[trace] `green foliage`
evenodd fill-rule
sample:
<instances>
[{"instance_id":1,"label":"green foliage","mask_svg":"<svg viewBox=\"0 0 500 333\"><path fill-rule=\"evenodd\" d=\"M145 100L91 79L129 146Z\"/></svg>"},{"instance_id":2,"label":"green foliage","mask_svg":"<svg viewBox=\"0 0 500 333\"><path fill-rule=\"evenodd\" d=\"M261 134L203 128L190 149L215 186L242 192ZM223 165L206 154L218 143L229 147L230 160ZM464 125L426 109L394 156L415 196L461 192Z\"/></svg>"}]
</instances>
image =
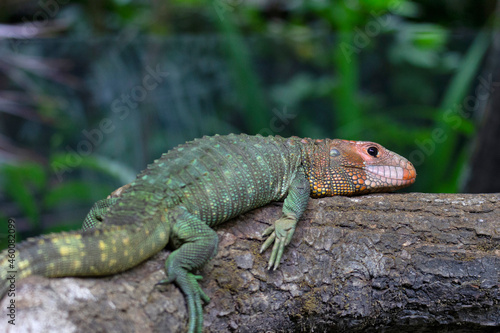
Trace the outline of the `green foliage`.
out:
<instances>
[{"instance_id":1,"label":"green foliage","mask_svg":"<svg viewBox=\"0 0 500 333\"><path fill-rule=\"evenodd\" d=\"M433 166L431 171L430 163L426 165L425 171L431 174L431 183L435 185L436 192L449 192L453 193L459 190L459 179L467 160L467 148L463 147L457 151L457 142L461 137L465 137L470 140L475 131L474 126L470 120L471 114L466 112L467 106L468 98L476 103L478 102L478 96L468 94L478 73L480 65L490 44L490 36L484 33L480 33L468 50L450 84L443 98L437 115L436 126L443 130L443 135L447 138L443 143L436 145L436 150L432 156L433 160ZM451 110L459 120L456 122L446 121Z\"/></svg>"},{"instance_id":2,"label":"green foliage","mask_svg":"<svg viewBox=\"0 0 500 333\"><path fill-rule=\"evenodd\" d=\"M136 173L135 171L119 162L114 161L106 157L98 155L82 156L75 157L75 153L57 153L50 159L50 164L54 169L54 166L64 166L68 172L74 171L69 162L70 161L74 160L78 162L76 168L83 169L95 172L95 173L104 175L116 180L118 184L125 184L130 182L135 179Z\"/></svg>"},{"instance_id":3,"label":"green foliage","mask_svg":"<svg viewBox=\"0 0 500 333\"><path fill-rule=\"evenodd\" d=\"M89 184L87 181L76 181L63 182L51 189L44 197L44 207L48 209L55 209L59 206L64 204L69 201L82 202L93 202L92 199L98 194L100 194L100 198L106 197L110 192L110 186L97 183Z\"/></svg>"},{"instance_id":4,"label":"green foliage","mask_svg":"<svg viewBox=\"0 0 500 333\"><path fill-rule=\"evenodd\" d=\"M411 191L457 192L467 156L467 143L475 134L475 125L469 112L449 114L470 96L490 39L482 33L469 45L469 40L456 36L452 27L429 17L420 2L405 0L305 1L287 5L276 16L272 9L254 2L234 1L200 1L142 2L123 0L107 0L92 4L79 0L61 6L57 16L68 23L63 40L51 38L0 45L2 55L0 71L0 112L14 116L14 120L7 118L1 130L21 147L31 150L25 160L43 160L42 156L52 156L47 163L6 163L0 167L0 180L6 201L36 229L52 214L60 218L77 207L87 207L116 188L132 180L136 172L161 153L182 142L207 134L238 132L344 138L376 141L414 160L419 176ZM145 99L129 105L127 116L122 119L114 106L123 97L139 92L148 69L158 64L170 74L156 89L147 90ZM87 155L68 152L68 145L75 150L85 138L81 129L94 130L103 119L112 119L114 127ZM447 138L443 141L432 139L436 133ZM51 224L51 231L67 227ZM54 166L63 166L62 177ZM74 228L82 222L76 216ZM75 165L67 162L78 159Z\"/></svg>"},{"instance_id":5,"label":"green foliage","mask_svg":"<svg viewBox=\"0 0 500 333\"><path fill-rule=\"evenodd\" d=\"M22 210L25 216L28 217L30 223L34 226L38 225L40 216L40 210L39 201L36 195L44 191L47 183L47 179L45 171L41 165L30 163L18 165L9 165L5 164L0 166L0 172L2 176L0 179L1 186L5 192Z\"/></svg>"},{"instance_id":6,"label":"green foliage","mask_svg":"<svg viewBox=\"0 0 500 333\"><path fill-rule=\"evenodd\" d=\"M248 133L258 133L261 128L266 125L266 115L267 111L265 103L265 99L263 94L255 72L253 71L247 46L244 42L240 33L231 16L227 16L223 18L214 17L222 34L225 36L225 46L231 70L234 74L234 84L237 90L238 99L243 110L252 110L252 116L247 118Z\"/></svg>"},{"instance_id":7,"label":"green foliage","mask_svg":"<svg viewBox=\"0 0 500 333\"><path fill-rule=\"evenodd\" d=\"M129 182L135 178L135 173L122 165L106 158L90 156L83 158L80 165L74 168L73 172L82 172L96 175L101 178L105 175L116 180L112 182L88 181L66 177L59 182L52 171L42 165L29 162L12 164L1 164L0 169L0 184L5 193L6 198L18 207L19 213L12 216L0 216L4 222L9 218L26 218L34 231L40 232L43 228L47 231L57 231L81 228L82 217L73 216L70 221L60 221L64 224L52 224L47 228L42 223L42 216L48 212L52 214L70 212L80 205L84 208L90 208L93 203L105 197L120 185ZM54 156L51 162L66 163L67 159L63 153ZM23 238L24 232L19 232L19 236ZM5 244L0 243L0 249Z\"/></svg>"}]
</instances>

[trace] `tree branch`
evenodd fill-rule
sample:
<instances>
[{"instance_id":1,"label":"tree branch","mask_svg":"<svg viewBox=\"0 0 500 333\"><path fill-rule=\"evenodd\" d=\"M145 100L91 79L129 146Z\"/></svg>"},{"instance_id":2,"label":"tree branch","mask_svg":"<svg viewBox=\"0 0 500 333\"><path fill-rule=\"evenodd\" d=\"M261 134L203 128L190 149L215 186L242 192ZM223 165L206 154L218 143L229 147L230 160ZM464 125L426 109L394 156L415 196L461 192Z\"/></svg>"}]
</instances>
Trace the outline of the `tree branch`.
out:
<instances>
[{"instance_id":1,"label":"tree branch","mask_svg":"<svg viewBox=\"0 0 500 333\"><path fill-rule=\"evenodd\" d=\"M241 216L219 227L219 254L203 270L202 286L212 301L204 308L205 332L237 331L242 332L303 332L383 330L394 332L412 332L432 327L432 332L462 330L484 332L500 325L500 194L413 194L383 194L354 197L338 197L312 200L294 235L292 242L285 251L281 265L275 272L265 269L271 251L258 254L262 242L260 234L269 224L280 216L281 204L276 203ZM187 312L183 296L175 285L155 286L164 276L163 264L170 251L162 251L152 259L125 273L103 278L71 278L53 279L31 277L21 282L16 281L16 327L9 325L3 314L0 324L0 331L9 329L60 332L76 331L139 332L153 331L172 332L184 331L187 323ZM5 297L0 305L5 310L11 298Z\"/></svg>"}]
</instances>

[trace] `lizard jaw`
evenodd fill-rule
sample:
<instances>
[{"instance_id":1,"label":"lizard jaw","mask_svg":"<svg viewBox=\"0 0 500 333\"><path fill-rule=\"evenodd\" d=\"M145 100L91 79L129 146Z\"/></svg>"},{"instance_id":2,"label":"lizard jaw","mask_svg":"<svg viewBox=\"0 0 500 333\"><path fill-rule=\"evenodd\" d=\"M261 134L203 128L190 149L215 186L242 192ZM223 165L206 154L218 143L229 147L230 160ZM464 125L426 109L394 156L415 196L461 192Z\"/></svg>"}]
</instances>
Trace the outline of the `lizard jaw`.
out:
<instances>
[{"instance_id":1,"label":"lizard jaw","mask_svg":"<svg viewBox=\"0 0 500 333\"><path fill-rule=\"evenodd\" d=\"M416 171L414 167L408 161L408 165L405 168L400 166L374 165L368 165L363 168L368 173L374 176L384 183L391 184L395 186L404 186L409 185L415 182L416 176Z\"/></svg>"},{"instance_id":2,"label":"lizard jaw","mask_svg":"<svg viewBox=\"0 0 500 333\"><path fill-rule=\"evenodd\" d=\"M378 165L367 165L364 169L368 172L379 177L383 177L388 180L396 181L400 181L406 184L412 184L415 180L417 174L414 167L410 165L405 168L400 166Z\"/></svg>"}]
</instances>

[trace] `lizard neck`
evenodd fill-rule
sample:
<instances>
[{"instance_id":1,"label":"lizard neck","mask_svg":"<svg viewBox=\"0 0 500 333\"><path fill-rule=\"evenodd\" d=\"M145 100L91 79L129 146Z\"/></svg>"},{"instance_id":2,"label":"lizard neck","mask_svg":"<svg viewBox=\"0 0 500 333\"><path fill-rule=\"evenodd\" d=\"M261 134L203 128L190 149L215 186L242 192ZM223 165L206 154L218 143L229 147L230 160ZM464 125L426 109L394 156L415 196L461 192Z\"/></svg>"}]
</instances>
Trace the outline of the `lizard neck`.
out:
<instances>
[{"instance_id":1,"label":"lizard neck","mask_svg":"<svg viewBox=\"0 0 500 333\"><path fill-rule=\"evenodd\" d=\"M334 140L330 139L303 139L304 149L302 164L304 168L306 176L309 181L312 198L318 198L339 195L350 195L355 191L354 186L345 175L346 170L339 166L332 165L330 162L330 150Z\"/></svg>"}]
</instances>

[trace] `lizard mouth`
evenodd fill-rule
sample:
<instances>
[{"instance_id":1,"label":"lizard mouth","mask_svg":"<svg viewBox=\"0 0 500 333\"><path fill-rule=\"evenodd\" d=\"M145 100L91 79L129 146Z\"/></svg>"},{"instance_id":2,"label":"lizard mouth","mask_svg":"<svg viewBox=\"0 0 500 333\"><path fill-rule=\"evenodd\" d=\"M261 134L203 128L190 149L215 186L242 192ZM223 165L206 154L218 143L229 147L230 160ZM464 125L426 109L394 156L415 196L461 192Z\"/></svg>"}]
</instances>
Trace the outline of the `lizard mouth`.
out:
<instances>
[{"instance_id":1,"label":"lizard mouth","mask_svg":"<svg viewBox=\"0 0 500 333\"><path fill-rule=\"evenodd\" d=\"M416 177L416 169L410 163L407 167L380 165L368 165L363 168L368 173L375 176L375 178L379 179L386 182L397 186L402 185L411 184L415 181Z\"/></svg>"}]
</instances>

